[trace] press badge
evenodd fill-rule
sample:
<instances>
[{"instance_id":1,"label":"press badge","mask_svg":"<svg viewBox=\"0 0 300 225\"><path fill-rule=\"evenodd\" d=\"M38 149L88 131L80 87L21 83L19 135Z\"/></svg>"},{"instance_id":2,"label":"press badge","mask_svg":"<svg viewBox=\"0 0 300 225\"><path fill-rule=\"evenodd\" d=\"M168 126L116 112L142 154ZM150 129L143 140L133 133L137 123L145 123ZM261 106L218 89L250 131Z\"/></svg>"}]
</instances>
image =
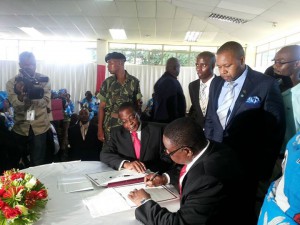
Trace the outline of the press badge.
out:
<instances>
[{"instance_id":1,"label":"press badge","mask_svg":"<svg viewBox=\"0 0 300 225\"><path fill-rule=\"evenodd\" d=\"M35 110L27 110L27 113L26 120L33 121L35 118Z\"/></svg>"}]
</instances>

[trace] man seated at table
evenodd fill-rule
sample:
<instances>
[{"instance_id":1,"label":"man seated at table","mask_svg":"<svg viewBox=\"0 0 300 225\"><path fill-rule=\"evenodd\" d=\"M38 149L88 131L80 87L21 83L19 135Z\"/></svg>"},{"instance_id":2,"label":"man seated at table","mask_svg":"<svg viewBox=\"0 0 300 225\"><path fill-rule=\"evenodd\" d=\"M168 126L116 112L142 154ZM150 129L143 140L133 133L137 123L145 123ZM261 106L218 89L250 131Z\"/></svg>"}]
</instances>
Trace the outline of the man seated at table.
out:
<instances>
[{"instance_id":1,"label":"man seated at table","mask_svg":"<svg viewBox=\"0 0 300 225\"><path fill-rule=\"evenodd\" d=\"M142 173L149 169L156 172L156 171L163 172L167 170L172 166L172 162L170 158L165 156L163 153L164 145L163 147L162 136L165 124L161 124L148 122L141 122L137 113L135 106L132 103L126 102L119 107L118 114L120 120L122 121L123 125L111 129L111 139L104 145L101 153L100 154L100 160L116 170L119 170L123 168L133 170Z\"/></svg>"},{"instance_id":2,"label":"man seated at table","mask_svg":"<svg viewBox=\"0 0 300 225\"><path fill-rule=\"evenodd\" d=\"M70 150L69 154L70 160L94 161L100 161L99 156L102 146L102 142L99 141L97 136L98 128L97 126L89 121L90 113L88 108L83 107L79 112L78 118L79 120L73 125L69 127L68 132L68 138L70 146Z\"/></svg>"},{"instance_id":3,"label":"man seated at table","mask_svg":"<svg viewBox=\"0 0 300 225\"><path fill-rule=\"evenodd\" d=\"M243 188L245 184L239 164L232 150L223 144L210 142L205 137L202 127L190 118L179 118L167 125L164 131L163 138L163 142L166 149L165 153L170 156L174 162L184 165L181 170L179 176L180 198L180 209L176 212L171 212L164 208L154 201L148 193L143 189L131 191L128 196L138 207L135 212L136 218L144 224L181 224L207 224L211 225L232 224L247 224L248 212L243 210L245 204L247 204L247 193L243 193ZM159 175L149 174L145 176L145 184L148 186L156 186L168 184L168 174ZM178 183L178 179L174 180L170 175L171 183Z\"/></svg>"}]
</instances>

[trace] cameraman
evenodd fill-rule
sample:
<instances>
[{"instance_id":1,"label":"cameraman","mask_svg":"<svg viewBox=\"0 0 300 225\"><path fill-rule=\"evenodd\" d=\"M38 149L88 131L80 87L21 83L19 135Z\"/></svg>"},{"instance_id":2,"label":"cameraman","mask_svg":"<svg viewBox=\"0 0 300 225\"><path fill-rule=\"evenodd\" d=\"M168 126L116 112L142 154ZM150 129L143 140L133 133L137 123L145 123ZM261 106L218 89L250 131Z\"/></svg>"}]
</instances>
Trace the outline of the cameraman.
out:
<instances>
[{"instance_id":1,"label":"cameraman","mask_svg":"<svg viewBox=\"0 0 300 225\"><path fill-rule=\"evenodd\" d=\"M23 162L27 161L29 155L30 166L35 166L45 164L47 155L46 150L47 132L50 127L49 115L50 111L50 93L51 88L49 78L41 74L35 72L36 68L36 63L35 56L30 52L22 52L19 56L20 73L15 77L7 82L6 87L8 94L8 98L14 108L15 116L15 123L12 130L15 140L14 140L17 144L20 156L23 160Z\"/></svg>"}]
</instances>

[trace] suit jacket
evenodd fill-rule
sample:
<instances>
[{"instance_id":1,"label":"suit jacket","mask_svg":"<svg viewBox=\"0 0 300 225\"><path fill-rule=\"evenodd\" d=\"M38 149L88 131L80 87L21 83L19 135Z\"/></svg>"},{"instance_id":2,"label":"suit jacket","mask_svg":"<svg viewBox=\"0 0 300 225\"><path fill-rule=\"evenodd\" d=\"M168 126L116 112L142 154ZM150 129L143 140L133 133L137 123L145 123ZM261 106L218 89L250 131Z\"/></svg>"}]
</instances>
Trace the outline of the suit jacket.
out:
<instances>
[{"instance_id":1,"label":"suit jacket","mask_svg":"<svg viewBox=\"0 0 300 225\"><path fill-rule=\"evenodd\" d=\"M72 127L69 127L68 132L68 136L70 147L70 156L71 160L95 161L100 161L100 152L102 148L102 142L99 141L97 136L98 128L97 126L90 123L85 138L85 140L83 140L80 128L79 121L77 124Z\"/></svg>"},{"instance_id":2,"label":"suit jacket","mask_svg":"<svg viewBox=\"0 0 300 225\"><path fill-rule=\"evenodd\" d=\"M169 212L166 208L162 208L159 204L151 200L138 207L135 212L136 219L145 224L158 225L164 224L165 225L197 225L246 224L248 222L240 220L242 216L247 219L247 211L244 207L248 195L241 197L243 189L243 180L242 175L238 161L235 156L233 151L224 145L217 143L211 143L203 154L193 165L184 177L182 184L182 194L180 202L180 209L176 212Z\"/></svg>"},{"instance_id":3,"label":"suit jacket","mask_svg":"<svg viewBox=\"0 0 300 225\"><path fill-rule=\"evenodd\" d=\"M285 121L283 100L277 83L275 79L253 70L249 66L245 81L233 108L229 119L224 131L221 125L217 114L218 100L223 85L225 81L220 77L216 77L212 82L210 87L209 100L205 123L205 134L208 139L220 142L225 142L235 150L249 175L253 176L259 179L268 179L270 176L281 147L285 130Z\"/></svg>"},{"instance_id":4,"label":"suit jacket","mask_svg":"<svg viewBox=\"0 0 300 225\"><path fill-rule=\"evenodd\" d=\"M143 162L149 170L163 172L170 168L172 162L170 158L164 155L164 146L162 140L163 131L165 124L154 123L150 122L141 122L141 150L140 157L139 161ZM100 160L115 169L119 169L120 165L123 160L133 161L137 160L136 157L131 135L129 131L122 126L119 126L111 129L111 139L103 147L102 151L100 155Z\"/></svg>"},{"instance_id":5,"label":"suit jacket","mask_svg":"<svg viewBox=\"0 0 300 225\"><path fill-rule=\"evenodd\" d=\"M199 124L203 127L204 127L204 123L205 117L202 112L200 105L199 94L200 84L200 80L198 79L189 84L189 93L192 105L189 111L189 116L191 117Z\"/></svg>"},{"instance_id":6,"label":"suit jacket","mask_svg":"<svg viewBox=\"0 0 300 225\"><path fill-rule=\"evenodd\" d=\"M154 94L152 112L152 121L163 123L168 123L178 118L185 116L186 110L186 102L184 94L181 85L178 80L174 76L167 72L165 72L162 77L158 79L154 86Z\"/></svg>"}]
</instances>

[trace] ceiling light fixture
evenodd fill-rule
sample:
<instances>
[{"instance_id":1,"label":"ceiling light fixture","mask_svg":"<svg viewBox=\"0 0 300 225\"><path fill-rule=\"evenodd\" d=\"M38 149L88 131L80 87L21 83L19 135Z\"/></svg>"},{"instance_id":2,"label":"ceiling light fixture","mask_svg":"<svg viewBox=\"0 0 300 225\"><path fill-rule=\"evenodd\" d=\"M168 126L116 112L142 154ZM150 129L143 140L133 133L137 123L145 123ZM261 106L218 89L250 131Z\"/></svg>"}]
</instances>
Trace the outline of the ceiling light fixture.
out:
<instances>
[{"instance_id":1,"label":"ceiling light fixture","mask_svg":"<svg viewBox=\"0 0 300 225\"><path fill-rule=\"evenodd\" d=\"M114 40L123 40L127 39L127 37L124 29L109 29L109 31L111 35Z\"/></svg>"},{"instance_id":2,"label":"ceiling light fixture","mask_svg":"<svg viewBox=\"0 0 300 225\"><path fill-rule=\"evenodd\" d=\"M190 31L188 31L185 36L184 41L192 42L196 42L200 34L200 32Z\"/></svg>"},{"instance_id":3,"label":"ceiling light fixture","mask_svg":"<svg viewBox=\"0 0 300 225\"><path fill-rule=\"evenodd\" d=\"M18 27L19 29L26 33L30 36L34 38L42 38L44 37L42 33L39 32L39 31L32 27Z\"/></svg>"},{"instance_id":4,"label":"ceiling light fixture","mask_svg":"<svg viewBox=\"0 0 300 225\"><path fill-rule=\"evenodd\" d=\"M235 23L239 24L243 24L247 22L249 21L244 19L238 18L237 18L229 16L221 15L222 14L211 13L208 18L218 20L225 22Z\"/></svg>"}]
</instances>

